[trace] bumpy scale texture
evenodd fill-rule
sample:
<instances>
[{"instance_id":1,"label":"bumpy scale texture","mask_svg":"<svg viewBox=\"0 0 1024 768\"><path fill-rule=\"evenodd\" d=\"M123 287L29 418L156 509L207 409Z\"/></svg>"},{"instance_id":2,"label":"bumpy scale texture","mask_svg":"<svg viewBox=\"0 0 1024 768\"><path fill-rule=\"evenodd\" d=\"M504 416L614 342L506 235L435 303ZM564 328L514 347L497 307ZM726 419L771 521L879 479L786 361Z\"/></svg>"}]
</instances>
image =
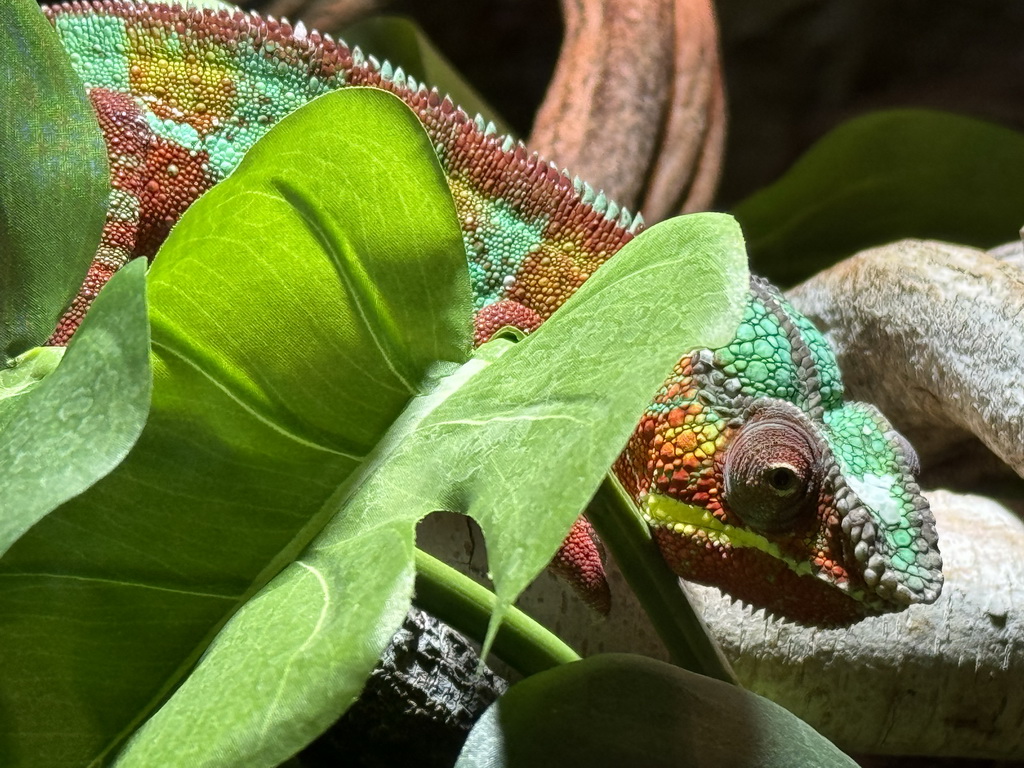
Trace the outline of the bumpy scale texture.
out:
<instances>
[{"instance_id":1,"label":"bumpy scale texture","mask_svg":"<svg viewBox=\"0 0 1024 768\"><path fill-rule=\"evenodd\" d=\"M251 14L112 0L63 4L46 9L99 116L111 162L113 188L101 244L81 292L52 337L51 344L66 344L100 287L131 257L153 256L175 222L192 202L236 167L246 150L279 120L316 96L349 85L372 86L393 92L416 112L433 142L453 193L468 253L477 311L485 309L478 324L478 342L506 324L528 331L552 314L596 269L637 232L643 222L515 142L405 74L315 32Z\"/></svg>"},{"instance_id":2,"label":"bumpy scale texture","mask_svg":"<svg viewBox=\"0 0 1024 768\"><path fill-rule=\"evenodd\" d=\"M844 402L836 361L822 335L766 282L753 279L751 298L734 341L719 350L698 350L683 358L646 412L616 467L619 477L642 505L668 562L680 575L719 586L734 596L799 621L821 625L844 624L869 614L895 610L914 602L933 602L942 584L933 518L912 476L912 450L873 406ZM804 481L805 499L792 488L772 493L761 487L737 487L734 478L746 464L761 462L765 472L795 468ZM781 495L792 500L784 506L778 526L766 510ZM756 422L761 431L744 444L740 436ZM769 418L756 418L770 408Z\"/></svg>"},{"instance_id":3,"label":"bumpy scale texture","mask_svg":"<svg viewBox=\"0 0 1024 768\"><path fill-rule=\"evenodd\" d=\"M99 289L130 257L152 257L185 208L237 166L246 150L282 117L324 92L355 84L394 92L417 113L434 145L452 191L464 236L476 305L476 343L483 343L505 325L532 332L643 226L641 221L539 157L403 73L315 32L252 14L106 0L71 3L46 9L97 112L110 155L112 190L102 239L84 285L50 341L66 344ZM644 510L668 562L681 575L721 587L735 596L797 621L837 625L936 598L942 583L933 518L913 478L914 452L873 407L843 401L839 370L824 338L768 284L754 279L744 320L732 342L719 350L697 350L683 358L651 404L615 469ZM600 555L590 525L582 519L569 534L555 563L599 608L608 605Z\"/></svg>"}]
</instances>

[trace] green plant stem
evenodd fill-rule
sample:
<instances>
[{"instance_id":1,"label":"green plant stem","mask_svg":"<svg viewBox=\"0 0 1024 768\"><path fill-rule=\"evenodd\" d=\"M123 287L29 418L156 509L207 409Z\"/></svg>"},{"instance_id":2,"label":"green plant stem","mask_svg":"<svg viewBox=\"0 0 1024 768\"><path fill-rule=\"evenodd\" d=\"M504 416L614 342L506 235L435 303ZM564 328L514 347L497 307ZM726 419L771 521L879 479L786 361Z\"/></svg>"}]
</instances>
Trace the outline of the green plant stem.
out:
<instances>
[{"instance_id":1,"label":"green plant stem","mask_svg":"<svg viewBox=\"0 0 1024 768\"><path fill-rule=\"evenodd\" d=\"M485 635L490 617L496 603L496 597L492 592L468 577L417 548L415 558L416 572L416 604L461 632L480 641ZM537 673L565 663L579 660L580 656L560 639L522 611L510 606L504 614L504 620L494 642L493 650L503 660L525 676Z\"/></svg>"},{"instance_id":2,"label":"green plant stem","mask_svg":"<svg viewBox=\"0 0 1024 768\"><path fill-rule=\"evenodd\" d=\"M719 680L736 684L736 679L729 663L680 587L676 576L664 562L645 522L640 516L635 504L616 479L608 474L587 509L587 516L641 603L677 665Z\"/></svg>"}]
</instances>

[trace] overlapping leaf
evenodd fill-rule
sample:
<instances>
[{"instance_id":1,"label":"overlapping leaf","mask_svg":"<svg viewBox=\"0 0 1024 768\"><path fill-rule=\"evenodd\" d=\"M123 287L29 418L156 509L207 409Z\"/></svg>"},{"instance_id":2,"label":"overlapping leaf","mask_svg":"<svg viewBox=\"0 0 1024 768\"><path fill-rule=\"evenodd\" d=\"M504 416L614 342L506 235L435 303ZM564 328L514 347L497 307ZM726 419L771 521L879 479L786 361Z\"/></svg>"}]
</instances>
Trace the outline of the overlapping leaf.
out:
<instances>
[{"instance_id":1,"label":"overlapping leaf","mask_svg":"<svg viewBox=\"0 0 1024 768\"><path fill-rule=\"evenodd\" d=\"M44 343L82 282L97 245L106 211L109 176L106 152L99 126L82 86L54 32L32 0L6 0L0 4L0 224L0 366L33 347Z\"/></svg>"},{"instance_id":2,"label":"overlapping leaf","mask_svg":"<svg viewBox=\"0 0 1024 768\"><path fill-rule=\"evenodd\" d=\"M753 270L781 284L791 285L862 249L909 237L938 239L986 248L1016 239L1024 218L1024 135L995 125L960 116L922 110L892 110L854 119L834 130L809 150L780 180L738 205L735 212L748 240Z\"/></svg>"},{"instance_id":3,"label":"overlapping leaf","mask_svg":"<svg viewBox=\"0 0 1024 768\"><path fill-rule=\"evenodd\" d=\"M470 734L455 768L523 768L541 765L584 765L593 768L626 766L669 767L735 766L739 768L853 768L857 764L805 723L781 707L743 689L691 673L655 660L632 655L608 654L557 667L516 684L483 715Z\"/></svg>"},{"instance_id":4,"label":"overlapping leaf","mask_svg":"<svg viewBox=\"0 0 1024 768\"><path fill-rule=\"evenodd\" d=\"M34 352L33 359L42 363L42 370L31 364L5 371L10 380L19 372L25 371L18 384L0 392L0 468L0 556L31 526L65 501L76 496L111 471L125 457L143 430L150 404L149 328L146 311L145 260L139 260L120 271L100 294L56 370L35 383L36 376L47 369L55 356L46 347Z\"/></svg>"}]
</instances>

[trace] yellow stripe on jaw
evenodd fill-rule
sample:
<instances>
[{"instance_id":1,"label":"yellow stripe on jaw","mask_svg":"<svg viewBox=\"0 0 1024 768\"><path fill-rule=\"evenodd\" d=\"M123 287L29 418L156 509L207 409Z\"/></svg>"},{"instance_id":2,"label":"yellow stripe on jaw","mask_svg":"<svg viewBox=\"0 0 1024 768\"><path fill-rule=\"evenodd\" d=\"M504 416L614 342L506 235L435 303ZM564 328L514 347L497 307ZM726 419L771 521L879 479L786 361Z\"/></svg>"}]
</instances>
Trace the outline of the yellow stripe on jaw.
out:
<instances>
[{"instance_id":1,"label":"yellow stripe on jaw","mask_svg":"<svg viewBox=\"0 0 1024 768\"><path fill-rule=\"evenodd\" d=\"M652 492L643 499L641 510L645 519L650 525L669 529L682 536L692 538L697 531L701 531L713 542L727 547L756 549L784 563L797 575L816 575L809 561L796 561L786 556L777 545L757 533L724 523L706 509L681 502L670 497Z\"/></svg>"}]
</instances>

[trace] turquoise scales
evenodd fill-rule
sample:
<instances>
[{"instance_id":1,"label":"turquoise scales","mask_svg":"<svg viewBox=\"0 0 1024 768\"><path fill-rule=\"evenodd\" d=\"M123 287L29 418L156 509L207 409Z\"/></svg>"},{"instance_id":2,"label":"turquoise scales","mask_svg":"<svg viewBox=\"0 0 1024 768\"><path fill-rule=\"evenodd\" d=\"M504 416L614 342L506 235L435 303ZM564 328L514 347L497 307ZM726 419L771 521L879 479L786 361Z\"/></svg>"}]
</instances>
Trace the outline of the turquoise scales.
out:
<instances>
[{"instance_id":1,"label":"turquoise scales","mask_svg":"<svg viewBox=\"0 0 1024 768\"><path fill-rule=\"evenodd\" d=\"M845 401L835 358L821 334L766 281L755 278L743 320L732 343L718 350L696 350L682 359L649 408L615 468L626 486L641 501L668 563L681 575L718 586L754 605L765 605L792 619L824 625L846 623L866 614L897 610L910 604L934 602L942 588L941 564L932 514L913 477L918 463L912 448L873 405Z\"/></svg>"},{"instance_id":2,"label":"turquoise scales","mask_svg":"<svg viewBox=\"0 0 1024 768\"><path fill-rule=\"evenodd\" d=\"M47 11L88 90L107 140L113 170L110 212L97 255L81 293L53 337L66 342L98 288L131 256L152 256L172 225L192 201L231 171L249 146L285 114L328 90L355 85L382 88L397 94L417 113L434 144L455 199L465 240L477 307L477 340L482 341L503 324L533 330L642 227L640 220L525 149L401 72L313 31L238 11L215 11L110 1L54 6ZM800 621L831 625L937 598L941 583L941 566L931 514L913 479L914 453L873 407L844 402L836 363L822 336L766 283L754 279L745 319L732 343L718 351L698 350L683 358L652 404L616 467L620 477L642 504L668 561L680 574L722 587L745 600ZM598 579L587 525L581 521L567 541L560 559L579 579Z\"/></svg>"}]
</instances>

